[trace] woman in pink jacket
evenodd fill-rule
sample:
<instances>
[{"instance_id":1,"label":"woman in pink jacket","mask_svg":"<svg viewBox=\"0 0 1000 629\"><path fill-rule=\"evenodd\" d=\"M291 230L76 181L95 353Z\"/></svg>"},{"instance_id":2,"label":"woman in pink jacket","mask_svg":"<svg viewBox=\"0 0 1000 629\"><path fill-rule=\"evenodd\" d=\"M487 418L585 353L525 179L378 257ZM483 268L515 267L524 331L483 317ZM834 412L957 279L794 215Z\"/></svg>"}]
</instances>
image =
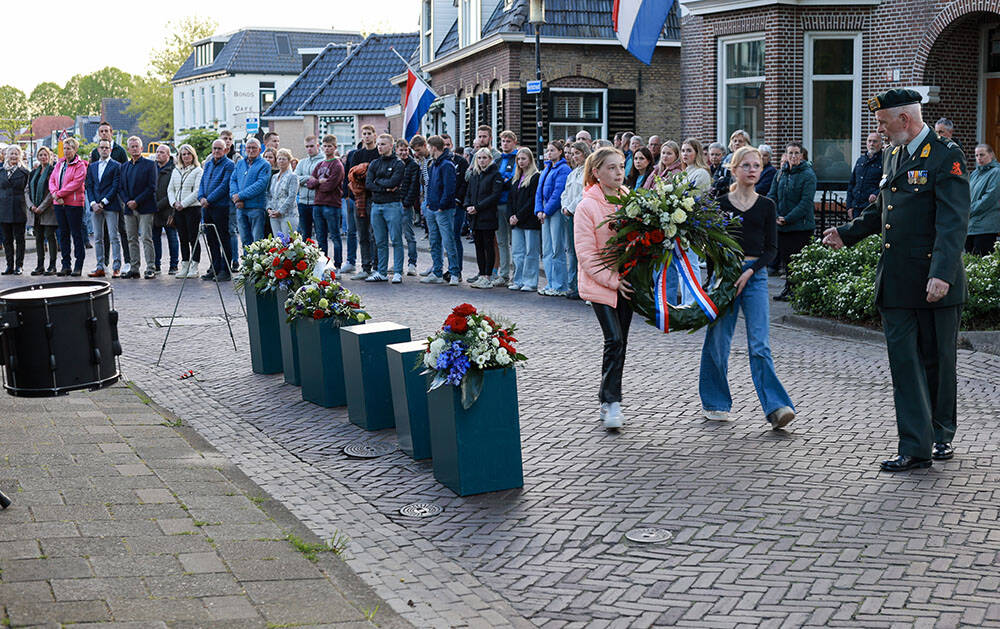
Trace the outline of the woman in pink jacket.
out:
<instances>
[{"instance_id":1,"label":"woman in pink jacket","mask_svg":"<svg viewBox=\"0 0 1000 629\"><path fill-rule=\"evenodd\" d=\"M86 253L82 219L85 201L84 188L88 163L77 155L78 143L75 138L67 138L63 145L65 157L58 160L49 179L49 187L59 228L59 240L62 263L61 270L55 275L62 276L81 276ZM70 239L71 235L75 257L75 265L70 268Z\"/></svg>"},{"instance_id":2,"label":"woman in pink jacket","mask_svg":"<svg viewBox=\"0 0 1000 629\"><path fill-rule=\"evenodd\" d=\"M605 197L624 193L623 182L625 178L624 155L614 147L602 147L588 157L584 167L584 197L577 206L574 221L574 237L578 263L578 289L581 299L591 301L604 336L604 346L601 383L599 397L601 403L600 416L606 429L615 430L622 428L621 387L628 332L632 316L631 297L634 291L617 270L606 268L599 255L612 233L608 225L602 223L617 209Z\"/></svg>"}]
</instances>

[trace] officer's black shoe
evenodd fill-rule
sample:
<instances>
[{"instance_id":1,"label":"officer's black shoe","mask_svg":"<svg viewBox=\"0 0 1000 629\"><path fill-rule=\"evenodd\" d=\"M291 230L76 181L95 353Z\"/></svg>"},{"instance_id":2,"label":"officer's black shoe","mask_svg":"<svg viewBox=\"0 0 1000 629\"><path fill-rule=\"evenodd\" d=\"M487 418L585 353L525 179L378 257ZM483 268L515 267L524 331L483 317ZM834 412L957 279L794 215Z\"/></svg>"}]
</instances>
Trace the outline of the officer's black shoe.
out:
<instances>
[{"instance_id":1,"label":"officer's black shoe","mask_svg":"<svg viewBox=\"0 0 1000 629\"><path fill-rule=\"evenodd\" d=\"M948 460L954 458L954 450L951 443L936 443L933 445L932 458L935 460Z\"/></svg>"},{"instance_id":2,"label":"officer's black shoe","mask_svg":"<svg viewBox=\"0 0 1000 629\"><path fill-rule=\"evenodd\" d=\"M906 471L912 469L918 469L931 467L932 463L931 459L922 459L904 455L899 455L896 458L882 461L880 466L883 471L894 472Z\"/></svg>"}]
</instances>

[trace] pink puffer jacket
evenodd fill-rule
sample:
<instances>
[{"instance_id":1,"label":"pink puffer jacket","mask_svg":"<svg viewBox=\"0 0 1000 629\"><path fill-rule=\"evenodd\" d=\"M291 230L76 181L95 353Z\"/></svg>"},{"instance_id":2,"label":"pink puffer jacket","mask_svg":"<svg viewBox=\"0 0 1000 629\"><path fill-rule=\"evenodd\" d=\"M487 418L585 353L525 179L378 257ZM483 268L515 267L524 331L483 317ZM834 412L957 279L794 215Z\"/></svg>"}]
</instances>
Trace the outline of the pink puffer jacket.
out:
<instances>
[{"instance_id":1,"label":"pink puffer jacket","mask_svg":"<svg viewBox=\"0 0 1000 629\"><path fill-rule=\"evenodd\" d=\"M67 164L64 174L62 170L66 162L66 158L60 158L55 165L49 180L49 189L53 197L54 205L79 206L85 206L84 186L88 165L87 161L77 156L73 162ZM61 198L61 203L55 201L56 196Z\"/></svg>"},{"instance_id":2,"label":"pink puffer jacket","mask_svg":"<svg viewBox=\"0 0 1000 629\"><path fill-rule=\"evenodd\" d=\"M582 299L615 307L617 306L620 277L617 271L605 268L600 256L601 251L612 234L610 227L606 224L600 225L609 215L615 211L616 207L607 201L599 185L593 185L584 190L583 197L576 209L574 220L574 237L578 263L578 292Z\"/></svg>"}]
</instances>

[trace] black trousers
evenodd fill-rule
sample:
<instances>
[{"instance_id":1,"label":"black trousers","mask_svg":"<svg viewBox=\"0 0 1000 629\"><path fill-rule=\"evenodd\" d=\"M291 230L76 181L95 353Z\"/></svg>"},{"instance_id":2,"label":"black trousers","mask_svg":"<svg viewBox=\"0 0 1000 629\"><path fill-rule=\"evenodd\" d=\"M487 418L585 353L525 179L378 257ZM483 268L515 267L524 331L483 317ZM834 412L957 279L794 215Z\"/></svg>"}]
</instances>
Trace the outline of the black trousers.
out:
<instances>
[{"instance_id":1,"label":"black trousers","mask_svg":"<svg viewBox=\"0 0 1000 629\"><path fill-rule=\"evenodd\" d=\"M620 402L622 398L622 380L627 344L627 338L633 312L630 301L619 295L615 309L605 304L593 303L593 307L604 336L604 344L601 381L599 396L600 402Z\"/></svg>"},{"instance_id":2,"label":"black trousers","mask_svg":"<svg viewBox=\"0 0 1000 629\"><path fill-rule=\"evenodd\" d=\"M57 249L56 238L56 225L35 225L34 231L37 259L37 269L45 269L45 256L46 246L48 246L49 258L48 268L55 270Z\"/></svg>"},{"instance_id":3,"label":"black trousers","mask_svg":"<svg viewBox=\"0 0 1000 629\"><path fill-rule=\"evenodd\" d=\"M804 231L778 232L778 261L780 268L785 274L786 279L785 286L785 290L788 290L790 286L788 279L788 266L791 256L798 253L811 241L813 234L813 230L806 230Z\"/></svg>"},{"instance_id":4,"label":"black trousers","mask_svg":"<svg viewBox=\"0 0 1000 629\"><path fill-rule=\"evenodd\" d=\"M210 206L203 211L212 264L212 269L216 274L225 275L229 269L228 261L232 258L231 240L228 236L229 232L229 208L224 206ZM221 246L226 258L220 257L220 239L221 237ZM214 230L210 225L216 226Z\"/></svg>"},{"instance_id":5,"label":"black trousers","mask_svg":"<svg viewBox=\"0 0 1000 629\"><path fill-rule=\"evenodd\" d=\"M886 341L892 379L899 442L898 454L927 459L931 458L933 443L950 443L956 431L957 399L957 344L962 306L913 309L893 308L880 308Z\"/></svg>"},{"instance_id":6,"label":"black trousers","mask_svg":"<svg viewBox=\"0 0 1000 629\"><path fill-rule=\"evenodd\" d=\"M980 256L987 255L992 252L996 241L999 234L993 233L991 234L984 234L968 235L965 242L965 252Z\"/></svg>"},{"instance_id":7,"label":"black trousers","mask_svg":"<svg viewBox=\"0 0 1000 629\"><path fill-rule=\"evenodd\" d=\"M174 212L174 222L177 230L182 261L189 261L200 262L200 249L198 227L201 221L201 207L193 206Z\"/></svg>"},{"instance_id":8,"label":"black trousers","mask_svg":"<svg viewBox=\"0 0 1000 629\"><path fill-rule=\"evenodd\" d=\"M479 276L487 278L491 277L495 263L495 252L494 248L495 236L495 231L487 229L482 230L476 229L473 233Z\"/></svg>"},{"instance_id":9,"label":"black trousers","mask_svg":"<svg viewBox=\"0 0 1000 629\"><path fill-rule=\"evenodd\" d=\"M23 266L25 247L25 233L26 223L21 222L19 223L0 223L0 231L2 231L2 237L7 266L9 269L20 268Z\"/></svg>"}]
</instances>

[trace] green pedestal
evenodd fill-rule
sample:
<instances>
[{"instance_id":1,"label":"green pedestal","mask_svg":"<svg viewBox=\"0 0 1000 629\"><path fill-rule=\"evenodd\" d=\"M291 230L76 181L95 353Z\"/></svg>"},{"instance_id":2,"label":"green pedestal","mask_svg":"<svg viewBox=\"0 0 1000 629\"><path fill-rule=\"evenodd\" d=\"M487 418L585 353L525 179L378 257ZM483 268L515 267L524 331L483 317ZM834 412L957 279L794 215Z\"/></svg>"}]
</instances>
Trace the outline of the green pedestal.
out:
<instances>
[{"instance_id":1,"label":"green pedestal","mask_svg":"<svg viewBox=\"0 0 1000 629\"><path fill-rule=\"evenodd\" d=\"M300 386L300 380L298 358L298 347L295 322L287 323L287 315L284 309L284 304L287 298L287 291L279 290L276 293L276 311L279 317L279 333L281 346L282 366L285 382L296 386Z\"/></svg>"},{"instance_id":2,"label":"green pedestal","mask_svg":"<svg viewBox=\"0 0 1000 629\"><path fill-rule=\"evenodd\" d=\"M390 391L386 345L410 341L410 329L389 321L341 328L341 344L349 418L351 422L367 430L378 430L395 427L392 399Z\"/></svg>"},{"instance_id":3,"label":"green pedestal","mask_svg":"<svg viewBox=\"0 0 1000 629\"><path fill-rule=\"evenodd\" d=\"M430 380L427 375L420 375L426 369L418 362L426 352L427 345L426 340L386 345L390 383L397 438L400 448L416 461L432 457L428 419L427 390Z\"/></svg>"},{"instance_id":4,"label":"green pedestal","mask_svg":"<svg viewBox=\"0 0 1000 629\"><path fill-rule=\"evenodd\" d=\"M485 371L482 394L469 410L462 407L459 387L444 385L428 393L428 403L434 476L440 482L461 496L523 487L523 475L515 369L510 368Z\"/></svg>"},{"instance_id":5,"label":"green pedestal","mask_svg":"<svg viewBox=\"0 0 1000 629\"><path fill-rule=\"evenodd\" d=\"M251 286L245 292L248 328L250 344L252 369L254 373L263 374L274 374L282 371L282 359L279 332L279 318L275 306L276 300L275 291L256 292Z\"/></svg>"},{"instance_id":6,"label":"green pedestal","mask_svg":"<svg viewBox=\"0 0 1000 629\"><path fill-rule=\"evenodd\" d=\"M302 318L296 323L296 334L298 346L298 361L302 400L326 407L344 406L347 402L341 344L340 327L348 325L357 325L354 321L339 324L335 319L320 319Z\"/></svg>"}]
</instances>

